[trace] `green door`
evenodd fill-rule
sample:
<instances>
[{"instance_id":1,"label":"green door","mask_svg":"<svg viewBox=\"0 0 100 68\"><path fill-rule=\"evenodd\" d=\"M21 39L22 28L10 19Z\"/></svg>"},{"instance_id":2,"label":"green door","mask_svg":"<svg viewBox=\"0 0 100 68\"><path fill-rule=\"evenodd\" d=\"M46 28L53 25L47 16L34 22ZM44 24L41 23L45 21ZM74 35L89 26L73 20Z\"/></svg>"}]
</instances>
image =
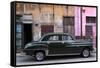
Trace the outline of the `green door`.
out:
<instances>
[{"instance_id":1,"label":"green door","mask_svg":"<svg viewBox=\"0 0 100 68\"><path fill-rule=\"evenodd\" d=\"M49 36L47 43L48 44L49 54L62 54L63 52L64 45L62 45L62 43L61 39L59 35L53 35Z\"/></svg>"},{"instance_id":2,"label":"green door","mask_svg":"<svg viewBox=\"0 0 100 68\"><path fill-rule=\"evenodd\" d=\"M52 41L51 43L50 41L49 48L49 54L63 54L64 52L63 48L64 50L64 44L63 46L61 41Z\"/></svg>"},{"instance_id":3,"label":"green door","mask_svg":"<svg viewBox=\"0 0 100 68\"><path fill-rule=\"evenodd\" d=\"M80 47L75 44L72 44L75 42L71 36L70 35L66 36L68 35L63 35L62 38L63 44L61 45L64 45L63 52L63 54L71 54L69 55L74 54L75 54L78 53L76 54L80 53L81 49L81 47Z\"/></svg>"},{"instance_id":4,"label":"green door","mask_svg":"<svg viewBox=\"0 0 100 68\"><path fill-rule=\"evenodd\" d=\"M65 48L63 49L65 54L71 54L80 53L82 48L79 46L72 44L70 44L74 42L73 41L71 42L65 42L64 44Z\"/></svg>"}]
</instances>

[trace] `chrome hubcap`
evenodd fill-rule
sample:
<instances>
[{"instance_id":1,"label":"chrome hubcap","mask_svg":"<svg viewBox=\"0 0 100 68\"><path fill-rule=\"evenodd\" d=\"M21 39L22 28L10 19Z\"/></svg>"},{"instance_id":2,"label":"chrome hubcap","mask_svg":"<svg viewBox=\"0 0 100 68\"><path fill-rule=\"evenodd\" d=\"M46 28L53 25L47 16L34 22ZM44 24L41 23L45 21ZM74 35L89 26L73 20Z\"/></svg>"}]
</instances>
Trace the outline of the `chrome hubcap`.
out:
<instances>
[{"instance_id":1,"label":"chrome hubcap","mask_svg":"<svg viewBox=\"0 0 100 68\"><path fill-rule=\"evenodd\" d=\"M84 57L88 57L89 55L89 51L88 50L84 50L83 53L83 54Z\"/></svg>"},{"instance_id":2,"label":"chrome hubcap","mask_svg":"<svg viewBox=\"0 0 100 68\"><path fill-rule=\"evenodd\" d=\"M38 52L37 54L36 52L36 56L37 60L41 60L45 57L44 56L42 52Z\"/></svg>"}]
</instances>

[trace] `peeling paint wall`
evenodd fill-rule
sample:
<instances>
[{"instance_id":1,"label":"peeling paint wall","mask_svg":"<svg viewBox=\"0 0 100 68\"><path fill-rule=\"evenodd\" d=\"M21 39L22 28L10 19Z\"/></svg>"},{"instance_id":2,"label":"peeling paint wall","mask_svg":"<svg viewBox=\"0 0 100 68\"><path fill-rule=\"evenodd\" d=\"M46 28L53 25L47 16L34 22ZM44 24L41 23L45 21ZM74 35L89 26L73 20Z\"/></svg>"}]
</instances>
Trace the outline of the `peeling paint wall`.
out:
<instances>
[{"instance_id":1,"label":"peeling paint wall","mask_svg":"<svg viewBox=\"0 0 100 68\"><path fill-rule=\"evenodd\" d=\"M74 16L74 6L64 6L60 5L62 6L58 5L51 5L37 4L28 4L18 3L17 5L20 7L17 7L17 12L22 12L19 14L32 14L33 28L32 27L34 35L34 40L36 40L40 38L41 36L41 25L53 25L54 27L54 32L63 32L63 17L66 16ZM23 4L23 8L22 6Z\"/></svg>"}]
</instances>

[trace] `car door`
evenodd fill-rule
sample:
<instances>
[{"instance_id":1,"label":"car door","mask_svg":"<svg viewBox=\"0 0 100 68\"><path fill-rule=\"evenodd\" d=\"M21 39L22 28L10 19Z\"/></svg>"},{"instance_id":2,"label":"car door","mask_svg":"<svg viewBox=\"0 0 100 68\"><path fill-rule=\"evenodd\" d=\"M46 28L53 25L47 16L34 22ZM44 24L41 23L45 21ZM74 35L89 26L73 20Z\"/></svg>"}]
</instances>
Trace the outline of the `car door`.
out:
<instances>
[{"instance_id":1,"label":"car door","mask_svg":"<svg viewBox=\"0 0 100 68\"><path fill-rule=\"evenodd\" d=\"M49 37L48 43L49 55L53 55L62 54L63 52L64 45L62 45L62 42L59 35L53 35Z\"/></svg>"},{"instance_id":2,"label":"car door","mask_svg":"<svg viewBox=\"0 0 100 68\"><path fill-rule=\"evenodd\" d=\"M75 44L74 45L75 42L71 36L69 35L63 35L62 38L63 44L64 46L63 50L64 54L76 54L80 53L80 50L81 48Z\"/></svg>"}]
</instances>

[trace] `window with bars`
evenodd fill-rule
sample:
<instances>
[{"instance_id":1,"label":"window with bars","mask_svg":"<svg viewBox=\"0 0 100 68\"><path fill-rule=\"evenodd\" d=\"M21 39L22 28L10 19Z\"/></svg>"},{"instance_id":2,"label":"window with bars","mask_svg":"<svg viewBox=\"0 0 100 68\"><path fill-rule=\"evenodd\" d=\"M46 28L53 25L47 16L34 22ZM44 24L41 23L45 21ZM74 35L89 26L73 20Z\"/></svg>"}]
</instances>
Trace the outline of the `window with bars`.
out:
<instances>
[{"instance_id":1,"label":"window with bars","mask_svg":"<svg viewBox=\"0 0 100 68\"><path fill-rule=\"evenodd\" d=\"M74 17L64 17L64 24L65 26L70 25L74 25Z\"/></svg>"},{"instance_id":2,"label":"window with bars","mask_svg":"<svg viewBox=\"0 0 100 68\"><path fill-rule=\"evenodd\" d=\"M93 34L92 30L92 26L86 25L86 36L92 36L92 32Z\"/></svg>"},{"instance_id":3,"label":"window with bars","mask_svg":"<svg viewBox=\"0 0 100 68\"><path fill-rule=\"evenodd\" d=\"M96 17L86 17L86 23L96 23Z\"/></svg>"},{"instance_id":4,"label":"window with bars","mask_svg":"<svg viewBox=\"0 0 100 68\"><path fill-rule=\"evenodd\" d=\"M69 17L64 17L63 20L63 31L64 33L68 33L74 36L75 32L74 27L74 17L73 16L71 17L67 16Z\"/></svg>"}]
</instances>

